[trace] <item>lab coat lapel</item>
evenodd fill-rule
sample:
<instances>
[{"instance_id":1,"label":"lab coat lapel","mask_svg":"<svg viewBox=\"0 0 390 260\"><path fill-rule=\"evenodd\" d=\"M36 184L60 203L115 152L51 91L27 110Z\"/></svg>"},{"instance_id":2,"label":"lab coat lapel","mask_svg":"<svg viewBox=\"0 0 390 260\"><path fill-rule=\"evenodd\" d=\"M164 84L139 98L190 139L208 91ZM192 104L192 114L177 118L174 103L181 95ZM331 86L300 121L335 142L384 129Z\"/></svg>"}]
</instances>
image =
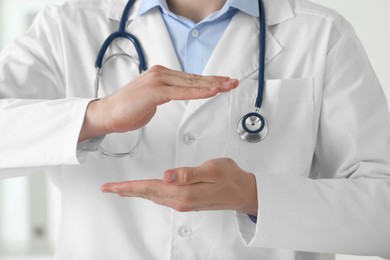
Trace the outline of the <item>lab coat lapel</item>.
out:
<instances>
[{"instance_id":1,"label":"lab coat lapel","mask_svg":"<svg viewBox=\"0 0 390 260\"><path fill-rule=\"evenodd\" d=\"M227 76L240 80L258 70L259 66L258 61L258 46L259 42L258 37L259 23L258 18L246 14L242 12L238 12L233 18L220 40L209 60L203 73L205 75L216 75ZM270 32L267 31L266 42L266 63L270 61L282 51L282 48ZM213 98L208 99L194 100L189 102L183 120L183 122L189 118L204 105L213 100Z\"/></svg>"},{"instance_id":2,"label":"lab coat lapel","mask_svg":"<svg viewBox=\"0 0 390 260\"><path fill-rule=\"evenodd\" d=\"M258 37L259 27L259 23L258 18L239 12L233 18L230 24L223 35L219 43L210 58L203 73L206 75L226 75L239 80L247 76L259 68L258 60L259 50L259 41ZM267 63L282 51L282 48L272 34L267 29L266 36L266 53L265 62Z\"/></svg>"}]
</instances>

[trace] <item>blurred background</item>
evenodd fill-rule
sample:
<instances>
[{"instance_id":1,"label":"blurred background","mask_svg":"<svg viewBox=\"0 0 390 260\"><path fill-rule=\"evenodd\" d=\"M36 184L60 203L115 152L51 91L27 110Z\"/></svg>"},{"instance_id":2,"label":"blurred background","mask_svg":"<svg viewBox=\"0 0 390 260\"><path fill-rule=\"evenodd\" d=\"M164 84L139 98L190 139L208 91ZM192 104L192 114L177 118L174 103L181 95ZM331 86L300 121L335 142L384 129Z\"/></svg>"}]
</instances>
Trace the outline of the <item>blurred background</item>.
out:
<instances>
[{"instance_id":1,"label":"blurred background","mask_svg":"<svg viewBox=\"0 0 390 260\"><path fill-rule=\"evenodd\" d=\"M8 179L0 181L0 260L53 260L56 240L58 229L61 196L59 192L46 178L45 173L37 173L30 176ZM390 0L313 0L316 2L332 8L343 14L354 26L367 51L368 55L385 91L386 96L390 101L390 18L388 14L390 10ZM19 35L25 32L40 9L47 4L60 4L65 0L0 0L0 49ZM378 257L365 257L338 255L336 260L378 260Z\"/></svg>"}]
</instances>

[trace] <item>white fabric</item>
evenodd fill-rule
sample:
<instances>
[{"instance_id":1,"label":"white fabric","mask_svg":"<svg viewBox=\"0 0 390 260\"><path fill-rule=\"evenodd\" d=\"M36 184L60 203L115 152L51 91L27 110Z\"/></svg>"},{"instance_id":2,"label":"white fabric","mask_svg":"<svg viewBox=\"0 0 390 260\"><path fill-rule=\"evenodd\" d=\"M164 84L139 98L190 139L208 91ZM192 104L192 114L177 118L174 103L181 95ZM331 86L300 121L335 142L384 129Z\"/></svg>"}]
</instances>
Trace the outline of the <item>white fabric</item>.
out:
<instances>
[{"instance_id":1,"label":"white fabric","mask_svg":"<svg viewBox=\"0 0 390 260\"><path fill-rule=\"evenodd\" d=\"M252 110L257 89L258 19L240 12L234 17L209 61L203 74L226 75L240 79L240 86L235 90L207 100L190 101L187 107L183 101L171 102L160 107L152 121L146 126L144 139L136 158L113 159L101 157L96 151L85 156L100 140L77 146L77 140L86 108L93 95L93 86L95 75L94 62L101 43L116 27L125 1L73 1L61 6L50 6L41 12L28 34L15 41L0 54L0 176L9 177L36 171L36 167L45 167L62 192L61 232L57 249L57 260L154 259L225 259L308 260L319 259L319 255L299 251L390 256L390 122L385 99L377 79L351 26L339 14L305 1L265 0L268 21L265 95L262 112L270 124L269 136L255 145L242 141L236 132L237 123L244 114ZM259 201L258 224L253 224L247 216L229 211L179 213L141 199L128 199L101 193L99 188L104 182L137 179L161 178L163 170L180 166L195 166L215 157L232 157L243 169L256 174ZM145 51L148 65L160 64L176 70L180 67L160 13L156 10L141 17L132 17L127 30L137 36ZM136 75L137 65L124 61L110 65L105 71L107 80L102 95L111 92ZM127 41L119 40L109 52L123 50L133 55L134 51ZM134 146L138 133L129 133L119 150ZM191 145L182 140L189 133L196 138Z\"/></svg>"}]
</instances>

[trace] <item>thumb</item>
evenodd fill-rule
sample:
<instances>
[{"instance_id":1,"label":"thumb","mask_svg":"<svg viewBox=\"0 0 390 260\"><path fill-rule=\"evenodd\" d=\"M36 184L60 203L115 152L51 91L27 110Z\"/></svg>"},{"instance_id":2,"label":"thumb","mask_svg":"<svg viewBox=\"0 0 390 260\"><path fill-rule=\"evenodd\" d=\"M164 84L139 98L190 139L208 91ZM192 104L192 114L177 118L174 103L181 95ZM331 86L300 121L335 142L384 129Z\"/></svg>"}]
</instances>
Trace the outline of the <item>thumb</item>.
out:
<instances>
[{"instance_id":1,"label":"thumb","mask_svg":"<svg viewBox=\"0 0 390 260\"><path fill-rule=\"evenodd\" d=\"M199 167L183 167L181 168L171 169L164 172L163 179L164 182L167 183L179 185L188 185L202 182L206 182L204 175L199 169Z\"/></svg>"}]
</instances>

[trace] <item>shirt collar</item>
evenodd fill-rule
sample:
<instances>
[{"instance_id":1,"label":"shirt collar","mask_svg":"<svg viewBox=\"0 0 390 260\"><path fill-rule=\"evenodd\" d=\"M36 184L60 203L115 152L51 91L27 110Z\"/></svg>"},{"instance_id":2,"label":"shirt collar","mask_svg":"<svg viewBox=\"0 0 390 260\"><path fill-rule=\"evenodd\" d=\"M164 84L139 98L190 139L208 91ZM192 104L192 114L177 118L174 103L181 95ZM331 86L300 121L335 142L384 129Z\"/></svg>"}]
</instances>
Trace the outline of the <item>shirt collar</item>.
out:
<instances>
[{"instance_id":1,"label":"shirt collar","mask_svg":"<svg viewBox=\"0 0 390 260\"><path fill-rule=\"evenodd\" d=\"M259 15L258 1L254 0L227 0L230 2L230 6L235 8L250 15L258 17Z\"/></svg>"},{"instance_id":2,"label":"shirt collar","mask_svg":"<svg viewBox=\"0 0 390 260\"><path fill-rule=\"evenodd\" d=\"M295 16L294 11L293 12L294 7L290 0L263 0L266 12L267 25L274 25L280 23L289 19ZM150 10L158 6L166 6L166 0L137 0L134 5L130 13L129 18L131 21L136 15L144 14ZM229 6L236 8L246 13L254 16L258 16L258 1L254 0L226 0L229 2ZM120 20L124 8L128 0L112 0L111 10L110 11L109 18L116 20Z\"/></svg>"},{"instance_id":3,"label":"shirt collar","mask_svg":"<svg viewBox=\"0 0 390 260\"><path fill-rule=\"evenodd\" d=\"M141 2L141 4L137 14L140 15L142 15L146 13L152 9L159 6L163 7L163 9L168 9L167 6L167 5L165 0L145 0L147 1L143 0Z\"/></svg>"},{"instance_id":4,"label":"shirt collar","mask_svg":"<svg viewBox=\"0 0 390 260\"><path fill-rule=\"evenodd\" d=\"M227 2L224 6L221 11L226 12L232 7L237 9L250 15L258 17L259 15L258 5L258 1L254 0L227 0ZM143 0L139 9L138 10L138 15L142 15L146 13L152 9L156 7L161 6L164 11L168 11L166 0Z\"/></svg>"}]
</instances>

